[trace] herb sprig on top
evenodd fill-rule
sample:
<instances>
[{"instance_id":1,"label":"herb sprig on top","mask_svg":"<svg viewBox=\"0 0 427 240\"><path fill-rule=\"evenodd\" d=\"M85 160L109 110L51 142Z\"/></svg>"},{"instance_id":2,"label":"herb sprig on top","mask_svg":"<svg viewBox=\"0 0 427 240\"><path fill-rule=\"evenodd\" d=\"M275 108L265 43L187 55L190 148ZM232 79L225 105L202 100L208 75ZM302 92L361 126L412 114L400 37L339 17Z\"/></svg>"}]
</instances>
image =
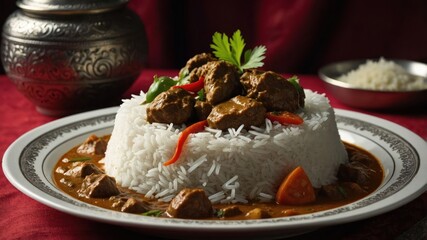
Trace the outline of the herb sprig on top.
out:
<instances>
[{"instance_id":1,"label":"herb sprig on top","mask_svg":"<svg viewBox=\"0 0 427 240\"><path fill-rule=\"evenodd\" d=\"M244 52L246 44L239 29L233 33L231 39L224 33L215 32L211 39L213 43L209 46L213 49L213 54L220 60L226 61L238 67L241 74L245 69L262 67L264 65L263 61L265 58L266 47L262 45L256 47L252 49L248 49ZM173 78L165 76L160 77L154 76L153 82L150 86L146 94L146 99L144 103L149 103L153 101L156 96L174 86L179 86L188 84L188 70L184 74L180 74L178 78ZM204 93L202 92L197 92L198 96L204 98ZM242 59L242 54L243 56L243 62Z\"/></svg>"},{"instance_id":2,"label":"herb sprig on top","mask_svg":"<svg viewBox=\"0 0 427 240\"><path fill-rule=\"evenodd\" d=\"M264 65L263 61L265 57L266 47L262 45L258 46L253 49L247 49L244 53L243 63L241 60L244 49L246 44L243 38L242 38L240 30L236 30L230 39L224 32L223 34L215 32L212 38L214 42L209 46L213 49L213 53L218 59L226 61L233 64L238 67L241 72L245 69L262 67Z\"/></svg>"}]
</instances>

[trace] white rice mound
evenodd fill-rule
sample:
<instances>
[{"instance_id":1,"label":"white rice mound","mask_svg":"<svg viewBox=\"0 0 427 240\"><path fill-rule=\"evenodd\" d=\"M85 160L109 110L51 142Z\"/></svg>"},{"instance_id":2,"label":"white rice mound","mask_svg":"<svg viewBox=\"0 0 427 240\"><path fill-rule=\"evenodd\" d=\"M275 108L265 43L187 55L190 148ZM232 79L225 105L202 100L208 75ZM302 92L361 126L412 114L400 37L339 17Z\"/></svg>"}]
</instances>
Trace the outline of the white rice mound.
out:
<instances>
[{"instance_id":1,"label":"white rice mound","mask_svg":"<svg viewBox=\"0 0 427 240\"><path fill-rule=\"evenodd\" d=\"M304 110L298 114L305 120L302 125L284 126L266 119L265 127L253 127L248 131L241 128L222 131L206 127L205 131L189 135L182 154L177 162L168 166L162 166L174 153L177 140L180 132L186 126L175 126L171 124L147 123L146 118L146 106L141 104L145 99L145 94L136 95L124 101L118 111L112 135L107 148L105 160L105 169L107 174L114 177L121 186L130 188L149 197L168 202L182 189L188 187L203 188L212 203L245 203L249 200L264 201L273 201L278 187L286 175L297 166L302 166L308 175L314 187L334 183L339 165L348 161L344 145L341 141L336 124L334 112L325 96L305 89L306 98Z\"/></svg>"},{"instance_id":2,"label":"white rice mound","mask_svg":"<svg viewBox=\"0 0 427 240\"><path fill-rule=\"evenodd\" d=\"M423 78L421 77L410 75L404 68L393 61L389 61L381 57L378 61L368 60L357 68L337 78L341 81L346 82L356 87L359 87L364 89L392 91L411 90L419 90L427 88Z\"/></svg>"}]
</instances>

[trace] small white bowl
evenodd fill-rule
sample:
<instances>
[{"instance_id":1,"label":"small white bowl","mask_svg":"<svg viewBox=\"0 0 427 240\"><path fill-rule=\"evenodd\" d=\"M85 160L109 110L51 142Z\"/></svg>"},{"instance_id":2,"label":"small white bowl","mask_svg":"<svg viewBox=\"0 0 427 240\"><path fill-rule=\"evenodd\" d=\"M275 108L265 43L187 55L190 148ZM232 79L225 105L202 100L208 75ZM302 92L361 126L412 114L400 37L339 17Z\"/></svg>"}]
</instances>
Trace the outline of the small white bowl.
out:
<instances>
[{"instance_id":1,"label":"small white bowl","mask_svg":"<svg viewBox=\"0 0 427 240\"><path fill-rule=\"evenodd\" d=\"M323 67L319 70L319 76L325 83L326 88L336 99L349 106L358 108L379 110L402 109L422 106L427 108L427 87L426 88L418 90L398 91L376 90L365 89L353 86L351 84L338 80L339 77L353 70L357 69L360 65L364 64L368 60L355 60L339 62L330 64ZM394 59L386 59L392 61L401 66L410 74L423 77L427 85L427 65L423 63L406 60Z\"/></svg>"}]
</instances>

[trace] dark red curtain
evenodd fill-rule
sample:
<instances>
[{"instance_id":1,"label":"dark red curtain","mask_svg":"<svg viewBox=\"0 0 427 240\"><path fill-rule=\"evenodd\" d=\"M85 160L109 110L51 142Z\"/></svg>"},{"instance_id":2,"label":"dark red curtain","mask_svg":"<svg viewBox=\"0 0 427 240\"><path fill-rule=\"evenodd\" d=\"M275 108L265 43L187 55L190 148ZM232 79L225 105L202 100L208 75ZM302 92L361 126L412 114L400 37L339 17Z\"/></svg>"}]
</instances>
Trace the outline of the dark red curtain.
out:
<instances>
[{"instance_id":1,"label":"dark red curtain","mask_svg":"<svg viewBox=\"0 0 427 240\"><path fill-rule=\"evenodd\" d=\"M390 58L400 58L427 62L427 1L419 0L374 0L370 1L348 0L322 0L318 1L306 0L204 0L130 0L128 6L140 16L145 25L148 37L149 51L147 68L181 68L188 58L198 53L211 51L210 46L212 34L216 31L231 34L237 29L241 30L249 48L262 44L267 46L267 57L265 61L265 68L281 72L304 73L316 73L319 67L330 62L352 59L385 57ZM16 8L14 0L1 1L1 22Z\"/></svg>"}]
</instances>

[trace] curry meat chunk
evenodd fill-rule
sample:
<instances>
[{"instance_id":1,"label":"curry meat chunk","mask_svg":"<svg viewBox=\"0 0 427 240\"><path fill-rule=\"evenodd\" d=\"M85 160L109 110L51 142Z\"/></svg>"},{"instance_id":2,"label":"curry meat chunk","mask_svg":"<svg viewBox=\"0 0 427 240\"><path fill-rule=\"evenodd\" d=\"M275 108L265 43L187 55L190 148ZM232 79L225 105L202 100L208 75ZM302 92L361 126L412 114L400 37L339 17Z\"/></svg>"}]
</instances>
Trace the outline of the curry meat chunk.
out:
<instances>
[{"instance_id":1,"label":"curry meat chunk","mask_svg":"<svg viewBox=\"0 0 427 240\"><path fill-rule=\"evenodd\" d=\"M189 82L194 82L198 80L200 76L197 75L197 68L198 68L211 61L217 61L217 60L212 54L208 53L202 53L194 56L188 60L184 68L181 69L179 75L184 75L189 74Z\"/></svg>"},{"instance_id":2,"label":"curry meat chunk","mask_svg":"<svg viewBox=\"0 0 427 240\"><path fill-rule=\"evenodd\" d=\"M211 61L201 67L197 69L196 75L199 77L204 76L204 89L206 101L213 105L220 103L240 94L242 89L240 82L237 68L233 65L227 62L223 61Z\"/></svg>"},{"instance_id":3,"label":"curry meat chunk","mask_svg":"<svg viewBox=\"0 0 427 240\"><path fill-rule=\"evenodd\" d=\"M353 199L353 198L361 195L365 195L367 193L359 184L352 182L343 182L339 184L333 184L321 186L320 193L328 197L329 199L336 200Z\"/></svg>"},{"instance_id":4,"label":"curry meat chunk","mask_svg":"<svg viewBox=\"0 0 427 240\"><path fill-rule=\"evenodd\" d=\"M259 126L265 123L265 118L266 110L263 104L253 99L242 96L236 96L236 97L215 106L213 108L207 119L209 127L218 129L225 130L229 128L233 128L238 129L243 123L247 130L251 126Z\"/></svg>"},{"instance_id":5,"label":"curry meat chunk","mask_svg":"<svg viewBox=\"0 0 427 240\"><path fill-rule=\"evenodd\" d=\"M107 142L100 138L95 135L90 135L85 141L84 143L77 148L77 153L84 155L101 155L105 153L107 146Z\"/></svg>"},{"instance_id":6,"label":"curry meat chunk","mask_svg":"<svg viewBox=\"0 0 427 240\"><path fill-rule=\"evenodd\" d=\"M195 101L192 95L188 92L180 88L172 88L168 90L159 94L147 108L147 121L151 123L153 122L166 123L181 124L186 122L192 115Z\"/></svg>"},{"instance_id":7,"label":"curry meat chunk","mask_svg":"<svg viewBox=\"0 0 427 240\"><path fill-rule=\"evenodd\" d=\"M187 188L180 191L170 203L167 209L166 213L171 217L178 218L191 219L195 219L208 218L213 216L213 209L212 204L202 189L191 189Z\"/></svg>"},{"instance_id":8,"label":"curry meat chunk","mask_svg":"<svg viewBox=\"0 0 427 240\"><path fill-rule=\"evenodd\" d=\"M82 184L80 189L78 191L79 196L89 198L106 198L120 194L120 192L116 184L115 179L105 174L92 174L85 177Z\"/></svg>"},{"instance_id":9,"label":"curry meat chunk","mask_svg":"<svg viewBox=\"0 0 427 240\"><path fill-rule=\"evenodd\" d=\"M147 202L131 197L124 203L125 204L121 207L121 211L123 212L132 213L143 213L149 210L149 206Z\"/></svg>"},{"instance_id":10,"label":"curry meat chunk","mask_svg":"<svg viewBox=\"0 0 427 240\"><path fill-rule=\"evenodd\" d=\"M240 80L246 92L246 96L254 99L262 103L266 107L267 111L285 111L294 112L303 107L304 107L305 97L304 92L299 90L289 81L280 75L271 71L263 71L252 69L247 71L241 76Z\"/></svg>"},{"instance_id":11,"label":"curry meat chunk","mask_svg":"<svg viewBox=\"0 0 427 240\"><path fill-rule=\"evenodd\" d=\"M232 205L220 209L221 215L221 217L231 217L236 216L242 214L242 213L241 209L237 206L236 205Z\"/></svg>"},{"instance_id":12,"label":"curry meat chunk","mask_svg":"<svg viewBox=\"0 0 427 240\"><path fill-rule=\"evenodd\" d=\"M212 110L213 106L209 103L205 101L196 100L195 106L194 106L197 118L200 120L206 120Z\"/></svg>"},{"instance_id":13,"label":"curry meat chunk","mask_svg":"<svg viewBox=\"0 0 427 240\"><path fill-rule=\"evenodd\" d=\"M76 178L84 178L89 175L94 174L98 174L103 173L95 164L89 163L81 163L68 170L64 173L64 175L69 176Z\"/></svg>"},{"instance_id":14,"label":"curry meat chunk","mask_svg":"<svg viewBox=\"0 0 427 240\"><path fill-rule=\"evenodd\" d=\"M362 187L369 185L371 180L374 176L377 173L369 167L369 156L367 156L363 153L358 152L354 152L350 155L349 162L345 164L341 164L338 170L337 176L340 180L354 182L358 184Z\"/></svg>"}]
</instances>

